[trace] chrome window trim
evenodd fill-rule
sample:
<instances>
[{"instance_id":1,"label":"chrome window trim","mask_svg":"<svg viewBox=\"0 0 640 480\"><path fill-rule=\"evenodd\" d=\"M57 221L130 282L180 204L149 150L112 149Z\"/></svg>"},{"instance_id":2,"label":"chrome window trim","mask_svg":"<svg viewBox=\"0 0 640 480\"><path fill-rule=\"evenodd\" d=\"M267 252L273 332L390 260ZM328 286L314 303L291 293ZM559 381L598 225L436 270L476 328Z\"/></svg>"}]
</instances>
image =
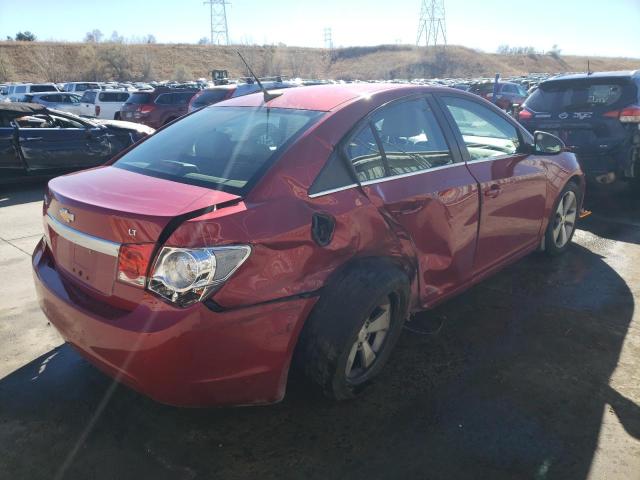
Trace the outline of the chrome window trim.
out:
<instances>
[{"instance_id":1,"label":"chrome window trim","mask_svg":"<svg viewBox=\"0 0 640 480\"><path fill-rule=\"evenodd\" d=\"M70 242L93 251L99 252L117 258L121 244L90 235L79 231L65 225L47 213L46 221L49 227L59 235Z\"/></svg>"},{"instance_id":2,"label":"chrome window trim","mask_svg":"<svg viewBox=\"0 0 640 480\"><path fill-rule=\"evenodd\" d=\"M367 186L379 183L383 183L389 181L423 174L458 166L465 165L465 162L456 162L450 164L412 172L370 180L362 182L360 185ZM345 185L345 186L323 191L308 195L311 198L315 198L353 188L358 186L358 184Z\"/></svg>"}]
</instances>

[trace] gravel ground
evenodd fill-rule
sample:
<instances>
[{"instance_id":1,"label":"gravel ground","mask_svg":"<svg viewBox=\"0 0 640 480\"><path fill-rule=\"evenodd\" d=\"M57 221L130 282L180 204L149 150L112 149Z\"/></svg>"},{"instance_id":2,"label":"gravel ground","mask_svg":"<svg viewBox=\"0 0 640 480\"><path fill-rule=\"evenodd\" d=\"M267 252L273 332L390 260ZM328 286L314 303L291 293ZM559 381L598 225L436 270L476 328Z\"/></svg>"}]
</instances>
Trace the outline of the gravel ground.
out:
<instances>
[{"instance_id":1,"label":"gravel ground","mask_svg":"<svg viewBox=\"0 0 640 480\"><path fill-rule=\"evenodd\" d=\"M640 479L640 315L634 307L640 296L640 198L621 188L590 193L589 207L595 214L581 223L574 245L564 257L552 260L536 253L433 311L416 316L402 337L379 381L360 399L338 405L318 397L300 380L293 380L285 400L276 406L228 409L179 409L163 406L113 383L64 345L36 306L28 255L40 237L42 184L0 191L0 280L5 290L0 309L0 478L14 479L194 479L380 478L461 479Z\"/></svg>"}]
</instances>

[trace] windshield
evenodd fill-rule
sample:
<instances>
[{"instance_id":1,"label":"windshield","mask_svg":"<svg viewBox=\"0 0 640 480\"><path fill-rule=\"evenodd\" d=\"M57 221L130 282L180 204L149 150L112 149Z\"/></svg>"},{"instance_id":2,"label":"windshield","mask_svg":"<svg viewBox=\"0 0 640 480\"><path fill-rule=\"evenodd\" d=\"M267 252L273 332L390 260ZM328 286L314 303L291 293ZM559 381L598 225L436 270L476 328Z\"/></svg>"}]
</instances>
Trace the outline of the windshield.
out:
<instances>
[{"instance_id":1,"label":"windshield","mask_svg":"<svg viewBox=\"0 0 640 480\"><path fill-rule=\"evenodd\" d=\"M283 149L322 116L323 112L287 109L235 107L215 107L201 110L158 132L119 159L113 166L152 176L244 195Z\"/></svg>"},{"instance_id":2,"label":"windshield","mask_svg":"<svg viewBox=\"0 0 640 480\"><path fill-rule=\"evenodd\" d=\"M613 109L633 103L636 93L635 85L627 82L618 82L606 79L593 80L555 81L542 83L526 102L526 106L536 112L551 112L583 110Z\"/></svg>"}]
</instances>

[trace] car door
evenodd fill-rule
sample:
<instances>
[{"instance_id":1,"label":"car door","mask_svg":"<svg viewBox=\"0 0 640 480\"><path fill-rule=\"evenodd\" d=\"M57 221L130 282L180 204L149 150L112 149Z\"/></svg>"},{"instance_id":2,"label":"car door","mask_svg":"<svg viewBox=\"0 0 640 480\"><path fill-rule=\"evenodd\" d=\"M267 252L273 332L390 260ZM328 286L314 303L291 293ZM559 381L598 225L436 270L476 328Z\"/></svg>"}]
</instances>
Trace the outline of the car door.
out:
<instances>
[{"instance_id":1,"label":"car door","mask_svg":"<svg viewBox=\"0 0 640 480\"><path fill-rule=\"evenodd\" d=\"M8 121L0 116L0 179L24 172L24 165L22 161L18 156L15 146L15 141L16 129L10 125Z\"/></svg>"},{"instance_id":2,"label":"car door","mask_svg":"<svg viewBox=\"0 0 640 480\"><path fill-rule=\"evenodd\" d=\"M18 128L18 142L28 170L32 172L87 168L102 164L110 157L111 147L105 131L96 126L86 125L68 118L54 115L46 115L47 122L43 128Z\"/></svg>"},{"instance_id":3,"label":"car door","mask_svg":"<svg viewBox=\"0 0 640 480\"><path fill-rule=\"evenodd\" d=\"M80 101L78 95L73 94L64 93L66 94L60 94L62 101L61 106L60 104L60 109L76 115L80 115L82 113Z\"/></svg>"},{"instance_id":4,"label":"car door","mask_svg":"<svg viewBox=\"0 0 640 480\"><path fill-rule=\"evenodd\" d=\"M447 116L452 123L469 170L480 185L481 212L477 251L475 258L474 271L479 274L538 244L544 214L547 184L544 165L540 159L528 154L524 143L525 135L510 118L493 108L471 98L448 94L438 96Z\"/></svg>"},{"instance_id":5,"label":"car door","mask_svg":"<svg viewBox=\"0 0 640 480\"><path fill-rule=\"evenodd\" d=\"M96 91L86 91L83 95L80 100L80 115L92 117L95 116L95 111Z\"/></svg>"},{"instance_id":6,"label":"car door","mask_svg":"<svg viewBox=\"0 0 640 480\"><path fill-rule=\"evenodd\" d=\"M425 96L393 103L378 110L345 146L345 153L351 162L367 196L395 228L409 236L414 246L418 262L418 272L421 303L426 306L454 291L471 277L476 243L479 213L477 183L466 167L458 151L450 146L455 142L442 115Z\"/></svg>"}]
</instances>

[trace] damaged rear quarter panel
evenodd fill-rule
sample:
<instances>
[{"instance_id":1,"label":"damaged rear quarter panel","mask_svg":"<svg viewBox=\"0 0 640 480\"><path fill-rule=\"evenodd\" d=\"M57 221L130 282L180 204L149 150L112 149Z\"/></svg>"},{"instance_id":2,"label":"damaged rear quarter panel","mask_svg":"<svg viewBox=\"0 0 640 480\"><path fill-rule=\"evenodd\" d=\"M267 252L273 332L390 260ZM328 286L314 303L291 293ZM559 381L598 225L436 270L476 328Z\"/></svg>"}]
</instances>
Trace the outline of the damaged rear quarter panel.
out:
<instances>
[{"instance_id":1,"label":"damaged rear quarter panel","mask_svg":"<svg viewBox=\"0 0 640 480\"><path fill-rule=\"evenodd\" d=\"M353 188L315 201L303 202L296 198L282 198L256 205L241 204L220 210L186 222L178 228L168 240L167 245L187 247L200 247L239 243L252 245L252 253L241 267L213 297L216 302L225 308L259 303L290 296L314 291L322 287L334 271L355 257L378 256L405 258L404 247L374 205L357 189ZM316 244L312 237L311 227L312 215L317 212L328 213L336 219L334 235L329 245L322 247Z\"/></svg>"}]
</instances>

